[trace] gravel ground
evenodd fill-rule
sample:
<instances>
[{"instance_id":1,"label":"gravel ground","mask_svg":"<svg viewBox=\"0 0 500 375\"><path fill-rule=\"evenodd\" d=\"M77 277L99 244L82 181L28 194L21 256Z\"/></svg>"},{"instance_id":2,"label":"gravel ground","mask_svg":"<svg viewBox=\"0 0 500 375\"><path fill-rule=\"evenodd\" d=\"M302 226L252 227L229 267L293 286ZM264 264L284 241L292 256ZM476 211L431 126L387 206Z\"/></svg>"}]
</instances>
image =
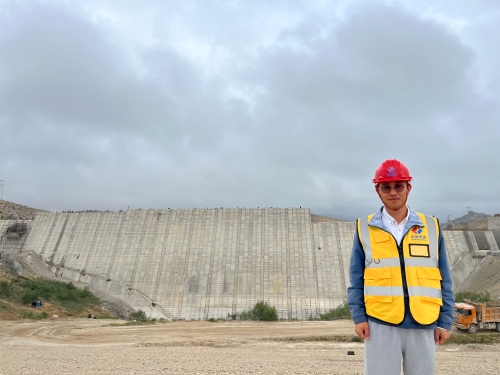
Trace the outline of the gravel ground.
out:
<instances>
[{"instance_id":1,"label":"gravel ground","mask_svg":"<svg viewBox=\"0 0 500 375\"><path fill-rule=\"evenodd\" d=\"M352 334L353 324L347 321L333 322L251 323L233 322L214 323L202 322L177 322L144 326L126 326L114 327L106 326L110 321L78 320L59 320L36 322L2 322L0 329L0 374L231 374L363 374L363 343L324 341L307 341L314 337ZM499 374L500 362L500 345L445 345L437 348L437 374ZM355 355L347 355L347 351L354 351Z\"/></svg>"}]
</instances>

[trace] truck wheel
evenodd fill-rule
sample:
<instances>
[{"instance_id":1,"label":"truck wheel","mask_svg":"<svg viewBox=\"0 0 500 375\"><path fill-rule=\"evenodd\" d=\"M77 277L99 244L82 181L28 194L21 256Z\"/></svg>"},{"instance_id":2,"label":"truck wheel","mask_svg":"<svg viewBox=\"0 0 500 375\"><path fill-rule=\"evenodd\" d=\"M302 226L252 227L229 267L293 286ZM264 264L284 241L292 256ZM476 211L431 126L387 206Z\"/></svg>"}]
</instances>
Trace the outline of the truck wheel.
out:
<instances>
[{"instance_id":1,"label":"truck wheel","mask_svg":"<svg viewBox=\"0 0 500 375\"><path fill-rule=\"evenodd\" d=\"M500 323L496 323L496 329L495 330L500 333Z\"/></svg>"},{"instance_id":2,"label":"truck wheel","mask_svg":"<svg viewBox=\"0 0 500 375\"><path fill-rule=\"evenodd\" d=\"M477 325L475 324L470 324L470 325L468 329L468 333L469 333L473 334L477 332Z\"/></svg>"}]
</instances>

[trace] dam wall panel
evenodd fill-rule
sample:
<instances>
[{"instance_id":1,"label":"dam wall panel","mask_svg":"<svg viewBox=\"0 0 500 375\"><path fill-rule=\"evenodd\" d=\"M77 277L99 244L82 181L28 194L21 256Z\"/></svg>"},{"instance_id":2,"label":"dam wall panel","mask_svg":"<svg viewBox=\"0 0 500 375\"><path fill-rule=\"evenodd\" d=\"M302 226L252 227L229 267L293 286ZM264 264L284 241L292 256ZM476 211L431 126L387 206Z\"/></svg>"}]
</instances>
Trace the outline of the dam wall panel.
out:
<instances>
[{"instance_id":1,"label":"dam wall panel","mask_svg":"<svg viewBox=\"0 0 500 375\"><path fill-rule=\"evenodd\" d=\"M39 253L50 231L50 229L57 214L55 213L44 213L37 215L33 221L30 232L30 234L27 238L23 249Z\"/></svg>"},{"instance_id":2,"label":"dam wall panel","mask_svg":"<svg viewBox=\"0 0 500 375\"><path fill-rule=\"evenodd\" d=\"M447 250L450 265L452 265L460 259L460 257L467 253L472 253L472 250L470 248L464 231L456 231L444 230L442 232L445 243Z\"/></svg>"},{"instance_id":3,"label":"dam wall panel","mask_svg":"<svg viewBox=\"0 0 500 375\"><path fill-rule=\"evenodd\" d=\"M353 222L311 222L310 210L299 208L237 208L223 209L130 210L126 212L41 213L35 217L23 249L37 252L51 269L59 275L86 282L98 289L104 291L148 312L151 316L190 319L224 318L251 309L257 301L263 300L276 307L280 317L286 319L307 319L327 312L346 300L349 283L349 263L355 227ZM469 271L467 256L472 254L464 231L443 231L451 265L457 264L461 280ZM485 232L485 238L494 237Z\"/></svg>"}]
</instances>

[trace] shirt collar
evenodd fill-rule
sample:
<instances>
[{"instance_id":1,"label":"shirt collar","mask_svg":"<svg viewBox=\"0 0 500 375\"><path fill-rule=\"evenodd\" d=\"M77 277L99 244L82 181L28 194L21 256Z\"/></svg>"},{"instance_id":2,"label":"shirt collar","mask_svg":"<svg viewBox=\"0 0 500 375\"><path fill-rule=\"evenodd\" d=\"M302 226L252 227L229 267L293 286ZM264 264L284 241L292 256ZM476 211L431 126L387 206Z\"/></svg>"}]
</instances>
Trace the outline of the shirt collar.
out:
<instances>
[{"instance_id":1,"label":"shirt collar","mask_svg":"<svg viewBox=\"0 0 500 375\"><path fill-rule=\"evenodd\" d=\"M399 225L403 225L405 226L409 219L410 215L410 209L407 205L407 215L403 221L399 224L396 221L393 217L388 214L385 207L383 207L382 212L383 220L395 226Z\"/></svg>"}]
</instances>

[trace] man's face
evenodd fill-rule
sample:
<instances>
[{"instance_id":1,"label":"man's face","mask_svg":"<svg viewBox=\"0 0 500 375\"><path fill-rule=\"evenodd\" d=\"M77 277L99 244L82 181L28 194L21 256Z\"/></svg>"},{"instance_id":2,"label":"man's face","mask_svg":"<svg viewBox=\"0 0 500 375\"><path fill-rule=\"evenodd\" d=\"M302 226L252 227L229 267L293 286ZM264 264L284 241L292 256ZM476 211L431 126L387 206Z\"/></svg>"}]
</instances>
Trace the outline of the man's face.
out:
<instances>
[{"instance_id":1,"label":"man's face","mask_svg":"<svg viewBox=\"0 0 500 375\"><path fill-rule=\"evenodd\" d=\"M411 189L411 185L405 181L398 181L396 182L389 182L379 183L376 189L379 196L386 207L393 210L397 210L406 204L409 193Z\"/></svg>"}]
</instances>

